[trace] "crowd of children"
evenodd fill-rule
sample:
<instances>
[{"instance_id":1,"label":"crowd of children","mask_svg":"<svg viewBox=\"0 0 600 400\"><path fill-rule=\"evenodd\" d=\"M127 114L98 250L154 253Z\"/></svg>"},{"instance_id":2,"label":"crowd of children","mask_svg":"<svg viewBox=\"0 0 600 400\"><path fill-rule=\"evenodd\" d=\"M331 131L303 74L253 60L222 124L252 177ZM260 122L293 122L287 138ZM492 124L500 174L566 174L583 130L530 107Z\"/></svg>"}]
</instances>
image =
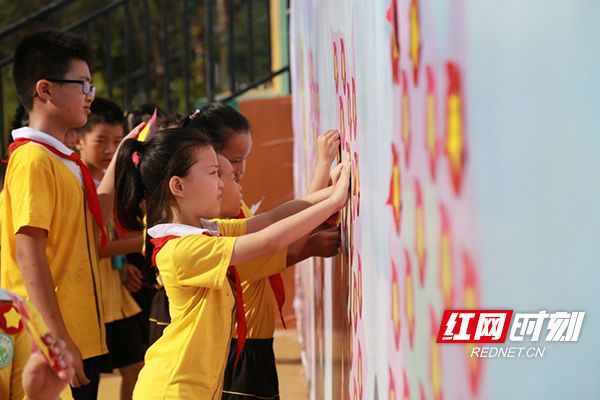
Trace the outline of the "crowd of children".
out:
<instances>
[{"instance_id":1,"label":"crowd of children","mask_svg":"<svg viewBox=\"0 0 600 400\"><path fill-rule=\"evenodd\" d=\"M127 113L111 100L96 97L90 69L91 54L84 40L71 34L48 30L24 38L15 51L13 77L22 108L14 122L0 203L0 287L28 299L39 311L54 341L48 347L60 357L60 365L49 366L33 347L27 331L0 330L0 355L5 349L9 357L0 357L0 399L97 399L100 373L118 370L122 376L121 399L279 399L279 391L273 346L276 313L281 316L285 295L281 271L308 257L336 255L339 247L339 230L333 217L347 202L350 168L342 164L330 169L339 149L339 134L333 130L319 137L316 172L308 194L255 216L243 201L241 182L252 147L250 122L234 108L216 102L182 119L162 114L148 138L140 137L154 108Z\"/></svg>"}]
</instances>

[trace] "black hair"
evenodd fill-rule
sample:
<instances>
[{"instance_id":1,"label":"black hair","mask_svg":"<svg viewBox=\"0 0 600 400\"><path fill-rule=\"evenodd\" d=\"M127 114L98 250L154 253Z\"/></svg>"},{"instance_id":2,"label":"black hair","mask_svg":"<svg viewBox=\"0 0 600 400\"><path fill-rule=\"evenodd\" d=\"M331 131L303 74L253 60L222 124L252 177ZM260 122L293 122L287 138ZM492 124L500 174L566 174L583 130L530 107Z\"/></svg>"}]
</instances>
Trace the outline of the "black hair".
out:
<instances>
[{"instance_id":1,"label":"black hair","mask_svg":"<svg viewBox=\"0 0 600 400\"><path fill-rule=\"evenodd\" d=\"M198 148L211 145L209 138L201 132L194 129L184 128L173 128L159 131L144 142L133 139L128 139L122 144L117 156L116 172L116 200L117 218L124 228L132 230L141 230L143 226L144 211L146 212L148 226L170 221L172 217L169 206L172 199L168 184L171 177L176 176L185 177L189 169L196 161L194 157L194 150ZM136 166L135 158L139 161Z\"/></svg>"},{"instance_id":2,"label":"black hair","mask_svg":"<svg viewBox=\"0 0 600 400\"><path fill-rule=\"evenodd\" d=\"M208 135L214 148L218 152L222 152L228 141L235 133L247 133L250 129L250 125L247 119L242 114L232 107L223 103L216 102L207 105L189 116L183 121L182 126L191 128L195 128L200 130Z\"/></svg>"},{"instance_id":3,"label":"black hair","mask_svg":"<svg viewBox=\"0 0 600 400\"><path fill-rule=\"evenodd\" d=\"M77 130L79 134L85 134L92 130L95 125L102 123L113 125L121 125L125 130L125 118L124 113L121 107L113 101L104 98L96 97L92 103L90 109L91 113L88 118L85 126Z\"/></svg>"},{"instance_id":4,"label":"black hair","mask_svg":"<svg viewBox=\"0 0 600 400\"><path fill-rule=\"evenodd\" d=\"M134 129L138 125L142 122L147 122L152 116L155 110L157 110L157 115L160 116L164 114L164 112L158 105L150 103L143 104L137 109L127 112L126 118L127 122L127 130L130 131Z\"/></svg>"},{"instance_id":5,"label":"black hair","mask_svg":"<svg viewBox=\"0 0 600 400\"><path fill-rule=\"evenodd\" d=\"M72 60L83 60L91 69L91 51L82 37L69 33L53 30L37 32L23 39L17 47L14 54L13 73L17 95L20 101L27 110L32 110L35 85L39 80L52 78L57 79L62 79L68 71Z\"/></svg>"},{"instance_id":6,"label":"black hair","mask_svg":"<svg viewBox=\"0 0 600 400\"><path fill-rule=\"evenodd\" d=\"M11 129L14 130L24 127L28 125L28 113L24 106L22 104L18 104L17 108L15 110L12 121L11 122Z\"/></svg>"},{"instance_id":7,"label":"black hair","mask_svg":"<svg viewBox=\"0 0 600 400\"><path fill-rule=\"evenodd\" d=\"M157 123L159 128L162 129L172 128L181 126L184 119L184 117L182 114L175 112L171 113L163 114L161 117L157 118Z\"/></svg>"}]
</instances>

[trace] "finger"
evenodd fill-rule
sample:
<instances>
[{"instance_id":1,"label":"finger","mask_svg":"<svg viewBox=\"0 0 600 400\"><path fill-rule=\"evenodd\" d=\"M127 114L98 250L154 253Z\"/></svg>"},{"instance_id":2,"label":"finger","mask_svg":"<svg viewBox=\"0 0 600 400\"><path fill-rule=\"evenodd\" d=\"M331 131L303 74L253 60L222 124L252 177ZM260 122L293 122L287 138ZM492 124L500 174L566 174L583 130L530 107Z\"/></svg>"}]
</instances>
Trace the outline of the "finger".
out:
<instances>
[{"instance_id":1,"label":"finger","mask_svg":"<svg viewBox=\"0 0 600 400\"><path fill-rule=\"evenodd\" d=\"M318 231L317 234L321 235L321 234L325 236L333 234L335 235L339 234L339 229L336 227L338 226L325 226L325 227Z\"/></svg>"},{"instance_id":2,"label":"finger","mask_svg":"<svg viewBox=\"0 0 600 400\"><path fill-rule=\"evenodd\" d=\"M74 375L74 369L71 367L69 367L58 372L57 375L60 379L66 382L71 382L72 379Z\"/></svg>"},{"instance_id":3,"label":"finger","mask_svg":"<svg viewBox=\"0 0 600 400\"><path fill-rule=\"evenodd\" d=\"M135 276L140 278L141 280L143 277L143 275L141 271L136 267L132 267L131 269L131 273Z\"/></svg>"},{"instance_id":4,"label":"finger","mask_svg":"<svg viewBox=\"0 0 600 400\"><path fill-rule=\"evenodd\" d=\"M65 352L66 347L66 343L62 340L58 339L52 345L48 346L51 354L59 358L65 354L69 354Z\"/></svg>"},{"instance_id":5,"label":"finger","mask_svg":"<svg viewBox=\"0 0 600 400\"><path fill-rule=\"evenodd\" d=\"M90 383L90 381L85 374L86 373L82 370L78 373L76 373L79 382L81 386L82 386L86 385Z\"/></svg>"},{"instance_id":6,"label":"finger","mask_svg":"<svg viewBox=\"0 0 600 400\"><path fill-rule=\"evenodd\" d=\"M339 136L335 135L331 135L331 136L327 138L327 140L328 146L333 147L331 146L335 145L338 140L339 142Z\"/></svg>"},{"instance_id":7,"label":"finger","mask_svg":"<svg viewBox=\"0 0 600 400\"><path fill-rule=\"evenodd\" d=\"M85 373L83 366L82 361L77 365L75 365L75 378L80 386L86 385L90 382Z\"/></svg>"},{"instance_id":8,"label":"finger","mask_svg":"<svg viewBox=\"0 0 600 400\"><path fill-rule=\"evenodd\" d=\"M143 277L143 276L139 270L133 268L129 271L128 276L128 280L136 282L142 281Z\"/></svg>"},{"instance_id":9,"label":"finger","mask_svg":"<svg viewBox=\"0 0 600 400\"><path fill-rule=\"evenodd\" d=\"M335 231L322 231L318 233L319 238L323 240L329 240L334 239L337 237L339 237L339 233Z\"/></svg>"},{"instance_id":10,"label":"finger","mask_svg":"<svg viewBox=\"0 0 600 400\"><path fill-rule=\"evenodd\" d=\"M142 280L142 276L136 273L132 273L130 276L130 279L134 282L140 282Z\"/></svg>"},{"instance_id":11,"label":"finger","mask_svg":"<svg viewBox=\"0 0 600 400\"><path fill-rule=\"evenodd\" d=\"M136 277L134 277L132 281L132 283L134 287L140 289L143 283L143 282L140 278Z\"/></svg>"},{"instance_id":12,"label":"finger","mask_svg":"<svg viewBox=\"0 0 600 400\"><path fill-rule=\"evenodd\" d=\"M129 132L125 138L126 139L132 138L136 138L146 124L147 123L143 121L139 124Z\"/></svg>"}]
</instances>

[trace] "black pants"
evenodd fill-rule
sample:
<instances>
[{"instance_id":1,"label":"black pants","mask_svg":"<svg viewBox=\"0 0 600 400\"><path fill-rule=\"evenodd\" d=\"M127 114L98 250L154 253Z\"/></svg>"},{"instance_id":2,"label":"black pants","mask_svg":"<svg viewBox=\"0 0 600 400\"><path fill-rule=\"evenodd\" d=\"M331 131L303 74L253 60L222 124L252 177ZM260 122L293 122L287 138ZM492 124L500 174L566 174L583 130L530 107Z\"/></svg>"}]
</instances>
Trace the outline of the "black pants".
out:
<instances>
[{"instance_id":1,"label":"black pants","mask_svg":"<svg viewBox=\"0 0 600 400\"><path fill-rule=\"evenodd\" d=\"M278 379L275 358L273 348L273 338L268 339L247 339L243 350L240 356L237 364L235 364L237 345L237 340L232 338L227 366L224 378L223 393L222 400L261 399L279 399Z\"/></svg>"}]
</instances>

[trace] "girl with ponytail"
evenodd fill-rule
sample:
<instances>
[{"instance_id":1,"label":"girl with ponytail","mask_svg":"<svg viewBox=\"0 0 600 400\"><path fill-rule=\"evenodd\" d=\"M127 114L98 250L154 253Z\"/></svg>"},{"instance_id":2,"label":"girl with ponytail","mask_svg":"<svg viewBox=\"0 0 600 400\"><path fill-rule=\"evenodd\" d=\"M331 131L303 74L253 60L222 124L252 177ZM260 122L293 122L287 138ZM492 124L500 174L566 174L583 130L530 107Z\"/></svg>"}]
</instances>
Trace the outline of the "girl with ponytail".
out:
<instances>
[{"instance_id":1,"label":"girl with ponytail","mask_svg":"<svg viewBox=\"0 0 600 400\"><path fill-rule=\"evenodd\" d=\"M123 227L134 230L141 228L143 215L147 214L148 234L153 244L152 259L159 271L169 302L171 321L160 338L149 349L134 392L134 399L209 399L221 397L223 377L235 321L237 339L236 359L243 348L246 334L245 316L240 283L240 274L246 277L265 273L258 268L252 271L252 260L285 250L288 245L308 234L344 206L348 196L349 170L345 165L335 185L299 200L289 202L253 218L209 221L219 215L223 188L216 154L207 137L196 129L176 128L160 131L145 142L126 141L120 149L117 161L116 194L117 215Z\"/></svg>"}]
</instances>

